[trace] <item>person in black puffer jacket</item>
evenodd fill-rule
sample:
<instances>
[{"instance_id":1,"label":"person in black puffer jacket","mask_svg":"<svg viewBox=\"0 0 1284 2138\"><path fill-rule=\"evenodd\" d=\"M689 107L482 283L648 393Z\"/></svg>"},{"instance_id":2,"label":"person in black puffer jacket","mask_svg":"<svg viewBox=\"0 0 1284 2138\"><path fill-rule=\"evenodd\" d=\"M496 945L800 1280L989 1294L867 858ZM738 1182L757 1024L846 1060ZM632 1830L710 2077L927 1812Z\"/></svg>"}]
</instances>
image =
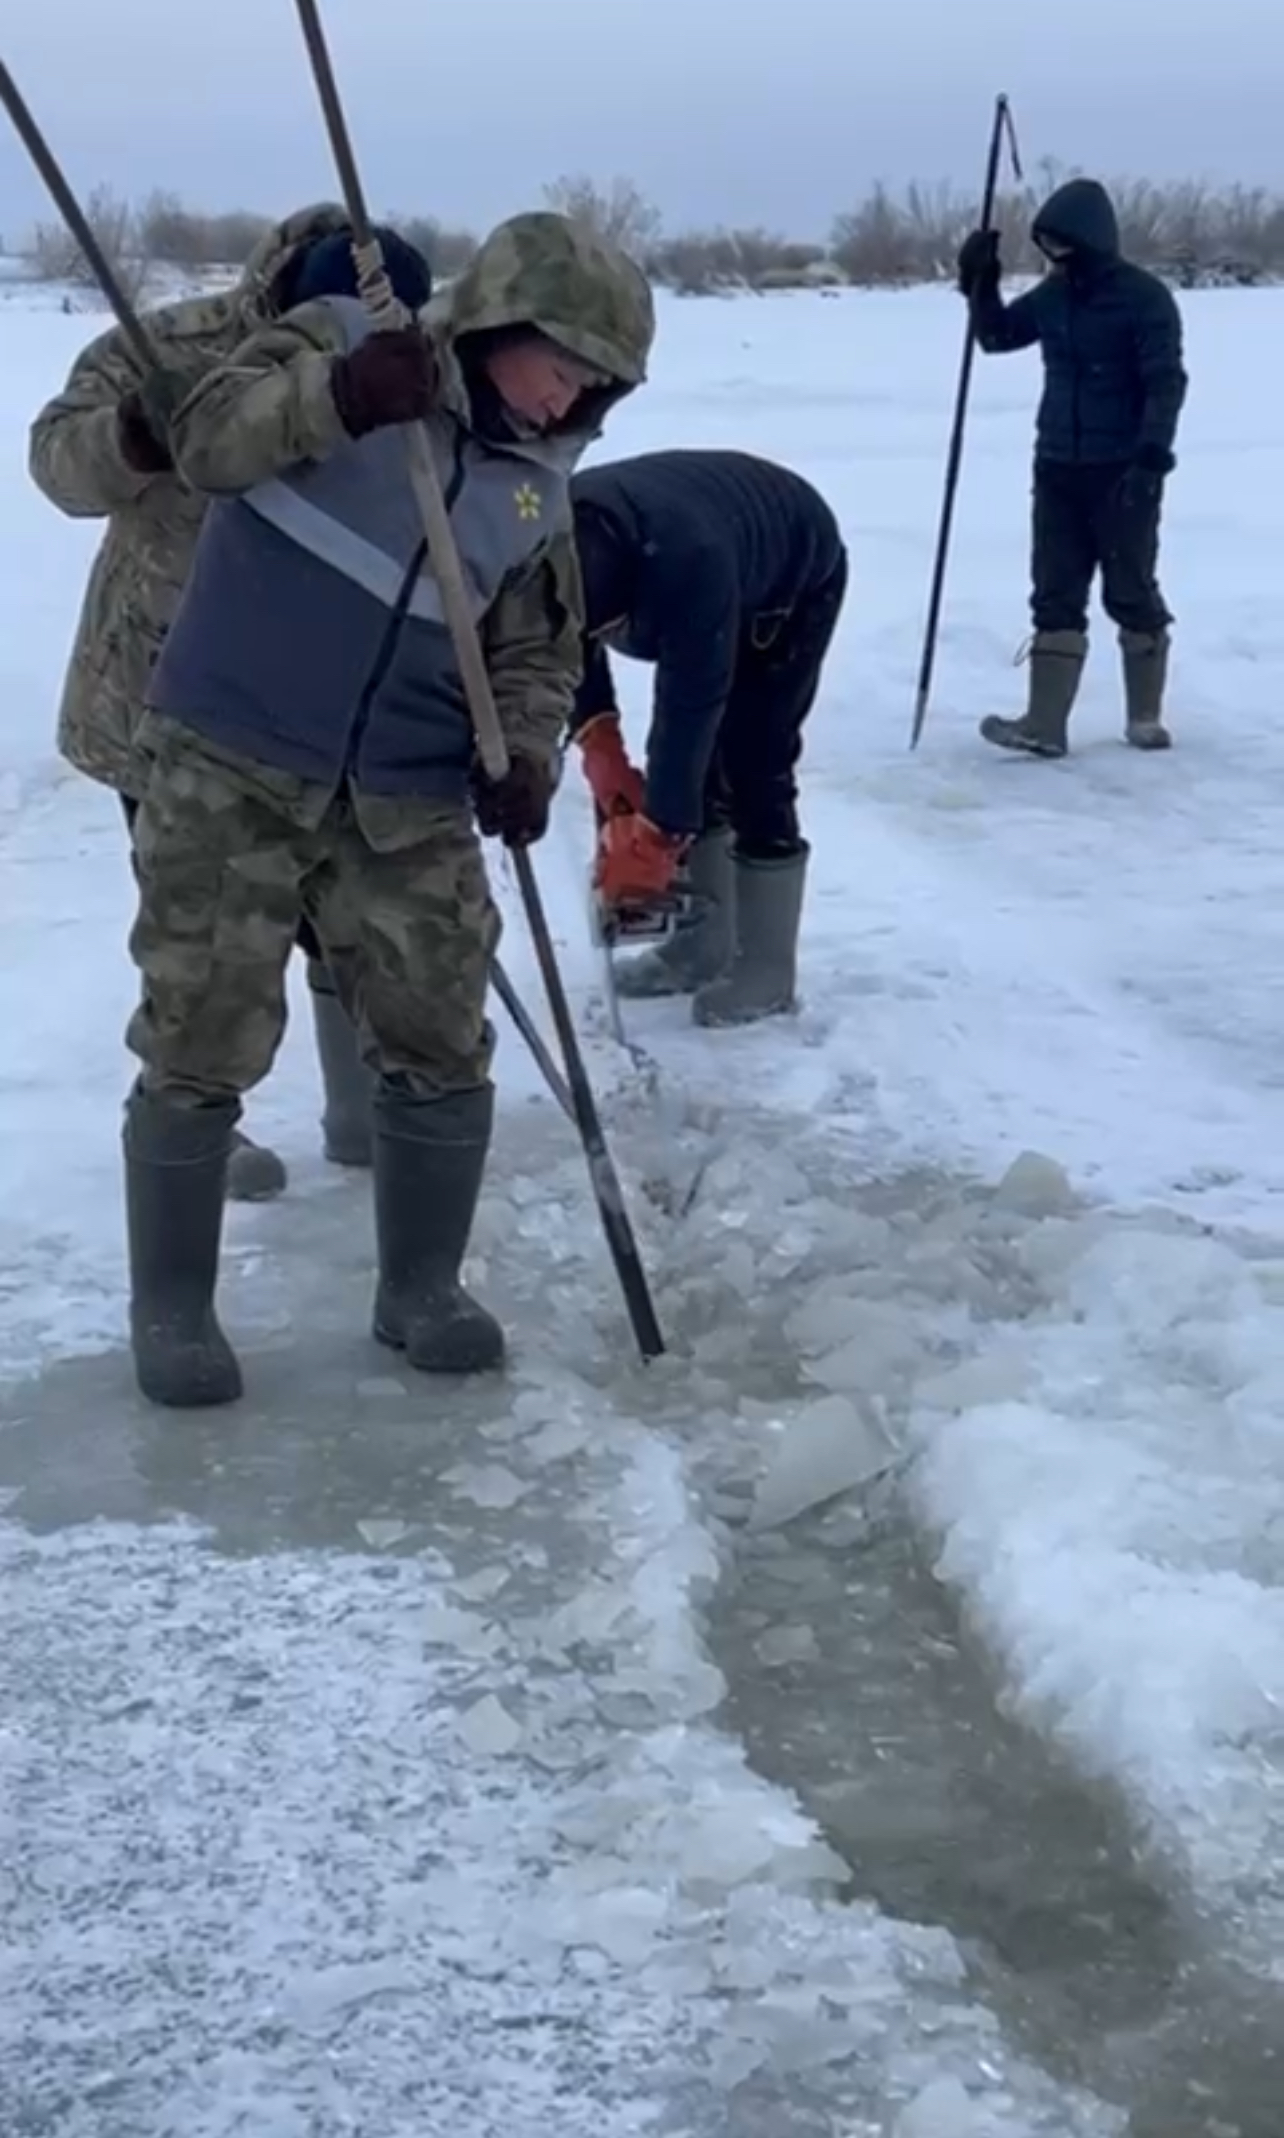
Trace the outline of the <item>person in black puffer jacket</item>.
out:
<instances>
[{"instance_id":1,"label":"person in black puffer jacket","mask_svg":"<svg viewBox=\"0 0 1284 2138\"><path fill-rule=\"evenodd\" d=\"M585 667L570 728L605 831L596 884L606 904L645 906L670 890L682 861L695 904L669 941L620 969L616 985L624 996L691 995L694 1021L704 1026L741 1026L795 1007L797 955L810 848L799 818L797 770L847 586L848 556L829 503L799 473L753 454L693 448L653 452L582 469L571 482L586 624ZM655 668L644 772L628 760L608 650Z\"/></svg>"},{"instance_id":2,"label":"person in black puffer jacket","mask_svg":"<svg viewBox=\"0 0 1284 2138\"><path fill-rule=\"evenodd\" d=\"M1158 278L1121 257L1117 216L1107 191L1093 179L1074 179L1056 190L1036 216L1032 236L1050 265L1044 280L1010 304L1003 301L997 233L973 231L959 252L959 287L968 300L978 345L989 354L1040 346L1046 370L1035 444L1029 699L1024 718L987 717L980 732L992 744L1046 758L1066 755L1069 720L1087 653L1088 600L1094 576L1100 569L1103 605L1119 631L1124 672L1128 742L1145 751L1170 747L1163 711L1171 620L1156 577L1163 488L1174 467L1174 439L1186 392L1181 315L1172 293Z\"/></svg>"}]
</instances>

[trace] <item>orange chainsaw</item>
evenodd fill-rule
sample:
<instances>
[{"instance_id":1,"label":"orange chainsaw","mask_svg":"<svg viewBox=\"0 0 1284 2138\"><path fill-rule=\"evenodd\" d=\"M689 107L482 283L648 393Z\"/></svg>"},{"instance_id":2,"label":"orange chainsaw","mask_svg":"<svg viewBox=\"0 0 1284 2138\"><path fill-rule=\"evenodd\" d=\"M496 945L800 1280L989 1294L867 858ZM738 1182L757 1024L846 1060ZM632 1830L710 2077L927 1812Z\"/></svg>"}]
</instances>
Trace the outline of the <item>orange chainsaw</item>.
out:
<instances>
[{"instance_id":1,"label":"orange chainsaw","mask_svg":"<svg viewBox=\"0 0 1284 2138\"><path fill-rule=\"evenodd\" d=\"M694 902L683 868L680 864L671 889L647 901L622 903L609 900L602 895L597 880L597 857L595 852L589 887L589 926L594 945L610 953L616 949L659 944L668 940L682 921L693 916ZM595 806L595 822L599 836L608 818L599 806Z\"/></svg>"}]
</instances>

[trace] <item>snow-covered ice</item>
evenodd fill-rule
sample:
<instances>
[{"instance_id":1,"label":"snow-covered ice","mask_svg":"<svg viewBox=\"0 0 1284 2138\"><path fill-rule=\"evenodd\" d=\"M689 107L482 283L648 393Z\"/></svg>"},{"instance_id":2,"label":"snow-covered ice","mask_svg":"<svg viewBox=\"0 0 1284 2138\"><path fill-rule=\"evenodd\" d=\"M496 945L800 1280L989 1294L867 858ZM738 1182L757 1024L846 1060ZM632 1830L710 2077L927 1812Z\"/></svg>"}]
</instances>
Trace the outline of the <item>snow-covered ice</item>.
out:
<instances>
[{"instance_id":1,"label":"snow-covered ice","mask_svg":"<svg viewBox=\"0 0 1284 2138\"><path fill-rule=\"evenodd\" d=\"M612 452L672 443L756 445L812 474L836 504L853 554L853 585L806 766L814 868L798 1019L744 1034L698 1034L670 1004L630 1008L642 1065L609 1044L581 912L588 811L572 777L539 867L673 1350L649 1373L634 1366L576 1151L516 1041L502 1038L502 1131L474 1258L516 1333L514 1387L446 1398L390 1371L364 1340L370 1253L364 1189L321 1165L305 1004L250 1120L291 1162L291 1195L229 1219L227 1301L252 1388L244 1414L199 1424L143 1415L123 1361L117 1125L127 1066L129 875L114 802L60 768L51 743L60 670L97 529L61 521L27 486L24 425L94 326L12 291L0 303L0 1356L6 1387L0 1449L1 2122L19 2138L338 2138L345 2132L773 2138L1091 2138L1126 2128L1120 2111L1033 2056L986 2008L954 1936L880 1912L789 1791L756 1776L720 1712L724 1686L702 1634L707 1603L741 1532L788 1553L794 1523L837 1492L894 1494L991 1655L1011 1707L1128 1807L1151 1870L1212 1940L1268 1980L1279 1965L1284 1837L1284 1161L1279 1154L1281 631L1274 583L1284 542L1284 429L1271 384L1284 348L1284 296L1230 291L1185 298L1193 380L1164 559L1178 630L1168 759L1122 750L1113 647L1100 629L1070 761L1034 767L985 752L975 720L1020 696L1031 362L980 364L933 712L918 754L905 748L960 320L948 292L663 305L654 383L611 427ZM809 1666L816 1633L802 1609L760 1629L767 1679ZM505 960L532 1004L540 994L514 906ZM621 669L640 722L646 677Z\"/></svg>"}]
</instances>

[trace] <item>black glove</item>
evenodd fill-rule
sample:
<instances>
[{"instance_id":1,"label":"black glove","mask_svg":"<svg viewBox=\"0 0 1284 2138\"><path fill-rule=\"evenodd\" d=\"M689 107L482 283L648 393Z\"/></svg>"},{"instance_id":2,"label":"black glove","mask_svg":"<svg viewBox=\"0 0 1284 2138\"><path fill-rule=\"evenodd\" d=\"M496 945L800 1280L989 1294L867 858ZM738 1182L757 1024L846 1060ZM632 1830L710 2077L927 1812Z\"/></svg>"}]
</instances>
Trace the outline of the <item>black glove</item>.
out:
<instances>
[{"instance_id":1,"label":"black glove","mask_svg":"<svg viewBox=\"0 0 1284 2138\"><path fill-rule=\"evenodd\" d=\"M195 389L208 366L198 370L157 368L145 374L137 386L123 395L117 406L117 432L122 457L137 474L154 475L171 471L174 467L168 429L174 413Z\"/></svg>"},{"instance_id":2,"label":"black glove","mask_svg":"<svg viewBox=\"0 0 1284 2138\"><path fill-rule=\"evenodd\" d=\"M1161 498L1165 480L1175 467L1175 459L1171 452L1153 443L1143 443L1138 449L1131 464L1125 472L1119 485L1118 500L1124 508L1154 507Z\"/></svg>"},{"instance_id":3,"label":"black glove","mask_svg":"<svg viewBox=\"0 0 1284 2138\"><path fill-rule=\"evenodd\" d=\"M355 351L334 361L331 373L331 391L343 425L351 437L359 438L378 428L420 420L431 412L437 397L437 369L433 351L422 330L414 324L407 327L373 332Z\"/></svg>"},{"instance_id":4,"label":"black glove","mask_svg":"<svg viewBox=\"0 0 1284 2138\"><path fill-rule=\"evenodd\" d=\"M988 285L997 286L1001 275L999 235L993 228L973 230L964 241L957 256L958 287L962 294L969 298Z\"/></svg>"},{"instance_id":5,"label":"black glove","mask_svg":"<svg viewBox=\"0 0 1284 2138\"><path fill-rule=\"evenodd\" d=\"M498 837L509 847L530 845L542 838L547 830L557 779L556 767L530 757L513 754L507 773L499 780L491 780L479 767L473 771L472 789L479 828L485 837Z\"/></svg>"}]
</instances>

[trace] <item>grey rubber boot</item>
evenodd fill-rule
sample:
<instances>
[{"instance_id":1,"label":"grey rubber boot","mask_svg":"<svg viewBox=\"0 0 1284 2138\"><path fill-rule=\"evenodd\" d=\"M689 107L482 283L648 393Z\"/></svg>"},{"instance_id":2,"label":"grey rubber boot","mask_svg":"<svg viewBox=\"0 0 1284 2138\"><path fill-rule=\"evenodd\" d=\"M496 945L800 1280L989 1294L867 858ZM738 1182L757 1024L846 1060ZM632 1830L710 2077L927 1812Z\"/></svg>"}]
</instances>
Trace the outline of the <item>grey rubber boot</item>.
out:
<instances>
[{"instance_id":1,"label":"grey rubber boot","mask_svg":"<svg viewBox=\"0 0 1284 2138\"><path fill-rule=\"evenodd\" d=\"M988 742L1000 748L1054 760L1067 755L1069 718L1077 695L1088 650L1087 634L1076 631L1037 632L1030 644L1027 711L1020 720L988 715L980 724L980 735Z\"/></svg>"},{"instance_id":2,"label":"grey rubber boot","mask_svg":"<svg viewBox=\"0 0 1284 2138\"><path fill-rule=\"evenodd\" d=\"M1144 751L1166 750L1172 746L1172 738L1162 719L1167 678L1170 642L1168 632L1140 633L1124 630L1118 634L1123 664L1126 707L1126 740L1131 746Z\"/></svg>"},{"instance_id":3,"label":"grey rubber boot","mask_svg":"<svg viewBox=\"0 0 1284 2138\"><path fill-rule=\"evenodd\" d=\"M280 1156L269 1147L259 1145L238 1130L232 1136L227 1170L225 1191L228 1199L237 1202L261 1202L278 1198L288 1186L288 1172Z\"/></svg>"},{"instance_id":4,"label":"grey rubber boot","mask_svg":"<svg viewBox=\"0 0 1284 2138\"><path fill-rule=\"evenodd\" d=\"M123 1138L131 1293L131 1337L138 1387L149 1401L168 1408L203 1408L234 1402L243 1393L239 1364L219 1324L214 1307L228 1155L239 1108L235 1102L184 1108L149 1095L138 1085L127 1103Z\"/></svg>"},{"instance_id":5,"label":"grey rubber boot","mask_svg":"<svg viewBox=\"0 0 1284 2138\"><path fill-rule=\"evenodd\" d=\"M345 1167L368 1168L373 1162L373 1103L376 1078L361 1056L356 1029L345 1008L324 962L308 959L307 968L317 1054L322 1078L324 1102L321 1124L325 1157L331 1162Z\"/></svg>"},{"instance_id":6,"label":"grey rubber boot","mask_svg":"<svg viewBox=\"0 0 1284 2138\"><path fill-rule=\"evenodd\" d=\"M461 1286L460 1270L472 1228L491 1138L495 1095L491 1086L435 1099L418 1098L380 1080L374 1100L374 1185L379 1271L373 1333L380 1342L403 1351L412 1367L431 1374L460 1375L498 1370L504 1363L505 1340L498 1322Z\"/></svg>"},{"instance_id":7,"label":"grey rubber boot","mask_svg":"<svg viewBox=\"0 0 1284 2138\"><path fill-rule=\"evenodd\" d=\"M797 953L809 853L804 843L796 853L769 860L735 855L735 951L727 974L697 991L693 1005L694 1022L704 1027L739 1026L791 1012L796 1006Z\"/></svg>"},{"instance_id":8,"label":"grey rubber boot","mask_svg":"<svg viewBox=\"0 0 1284 2138\"><path fill-rule=\"evenodd\" d=\"M619 965L616 977L617 994L624 999L660 998L693 993L700 986L718 977L730 963L734 947L734 882L729 833L721 830L703 835L693 844L686 862L686 876L692 896L692 911L679 922L670 940Z\"/></svg>"}]
</instances>

